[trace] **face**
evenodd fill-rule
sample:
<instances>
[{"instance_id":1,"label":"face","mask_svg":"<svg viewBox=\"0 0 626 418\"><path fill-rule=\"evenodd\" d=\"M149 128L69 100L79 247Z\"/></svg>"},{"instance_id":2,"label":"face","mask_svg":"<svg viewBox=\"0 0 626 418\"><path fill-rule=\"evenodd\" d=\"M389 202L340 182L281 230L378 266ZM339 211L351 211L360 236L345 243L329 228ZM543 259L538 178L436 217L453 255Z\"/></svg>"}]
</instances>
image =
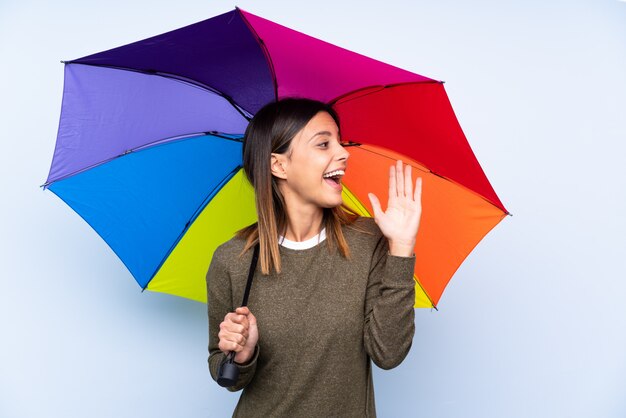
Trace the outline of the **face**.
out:
<instances>
[{"instance_id":1,"label":"face","mask_svg":"<svg viewBox=\"0 0 626 418\"><path fill-rule=\"evenodd\" d=\"M341 180L346 170L349 153L340 143L338 128L333 118L327 112L318 112L308 123L293 139L287 152L283 154L272 154L272 172L274 176L279 178L279 186L289 209L295 209L308 207L314 209L335 207L342 203L342 189Z\"/></svg>"}]
</instances>

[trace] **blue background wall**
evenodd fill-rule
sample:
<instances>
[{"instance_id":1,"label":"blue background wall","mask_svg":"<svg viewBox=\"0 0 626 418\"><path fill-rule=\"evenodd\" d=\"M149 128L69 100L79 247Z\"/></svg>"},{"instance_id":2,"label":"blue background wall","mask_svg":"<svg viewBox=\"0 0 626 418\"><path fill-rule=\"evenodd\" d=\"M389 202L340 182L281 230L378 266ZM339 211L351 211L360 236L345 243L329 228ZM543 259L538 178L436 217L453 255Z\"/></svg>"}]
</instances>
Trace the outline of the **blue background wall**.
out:
<instances>
[{"instance_id":1,"label":"blue background wall","mask_svg":"<svg viewBox=\"0 0 626 418\"><path fill-rule=\"evenodd\" d=\"M473 252L444 293L438 312L420 309L416 314L417 331L412 351L405 362L394 371L376 371L375 382L379 416L432 417L626 417L626 284L624 270L626 254L626 169L623 160L626 149L626 3L615 0L498 2L494 1L317 1L313 2L239 1L241 8L322 39L424 75L443 80L464 131L498 194L514 216L504 220ZM0 356L0 417L229 417L238 397L212 383L206 367L207 324L206 306L164 295L141 292L122 264L90 228L55 196L38 188L45 180L53 152L63 87L63 60L76 58L186 25L232 9L236 4L224 1L70 1L1 0L0 5L0 137L1 227Z\"/></svg>"}]
</instances>

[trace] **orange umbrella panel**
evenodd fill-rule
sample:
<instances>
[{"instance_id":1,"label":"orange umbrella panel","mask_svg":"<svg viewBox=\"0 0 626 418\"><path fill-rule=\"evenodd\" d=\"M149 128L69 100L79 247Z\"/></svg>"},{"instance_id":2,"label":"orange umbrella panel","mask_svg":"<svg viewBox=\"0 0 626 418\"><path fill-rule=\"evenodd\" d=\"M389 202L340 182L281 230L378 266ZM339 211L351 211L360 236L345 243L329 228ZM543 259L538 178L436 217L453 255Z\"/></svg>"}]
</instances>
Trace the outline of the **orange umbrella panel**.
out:
<instances>
[{"instance_id":1,"label":"orange umbrella panel","mask_svg":"<svg viewBox=\"0 0 626 418\"><path fill-rule=\"evenodd\" d=\"M463 261L486 234L506 216L505 212L478 194L454 182L433 173L420 164L399 154L374 146L362 145L350 148L349 164L343 182L346 189L344 203L356 212L368 216L374 212L366 194L371 192L384 199L388 192L388 174L389 166L399 159L412 166L417 175L422 177L422 214L415 248L416 260L415 272L416 286L416 307L436 307L445 288L451 278Z\"/></svg>"}]
</instances>

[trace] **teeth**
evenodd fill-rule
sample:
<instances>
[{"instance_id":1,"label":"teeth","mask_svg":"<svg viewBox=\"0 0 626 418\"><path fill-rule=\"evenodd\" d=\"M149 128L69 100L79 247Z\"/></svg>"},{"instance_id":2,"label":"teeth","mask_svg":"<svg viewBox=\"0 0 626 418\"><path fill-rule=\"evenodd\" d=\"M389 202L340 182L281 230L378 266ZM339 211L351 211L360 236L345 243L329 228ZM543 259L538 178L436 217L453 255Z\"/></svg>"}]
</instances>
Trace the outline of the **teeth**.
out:
<instances>
[{"instance_id":1,"label":"teeth","mask_svg":"<svg viewBox=\"0 0 626 418\"><path fill-rule=\"evenodd\" d=\"M323 178L328 178L337 176L341 176L345 175L345 174L344 170L337 170L330 172L323 175Z\"/></svg>"}]
</instances>

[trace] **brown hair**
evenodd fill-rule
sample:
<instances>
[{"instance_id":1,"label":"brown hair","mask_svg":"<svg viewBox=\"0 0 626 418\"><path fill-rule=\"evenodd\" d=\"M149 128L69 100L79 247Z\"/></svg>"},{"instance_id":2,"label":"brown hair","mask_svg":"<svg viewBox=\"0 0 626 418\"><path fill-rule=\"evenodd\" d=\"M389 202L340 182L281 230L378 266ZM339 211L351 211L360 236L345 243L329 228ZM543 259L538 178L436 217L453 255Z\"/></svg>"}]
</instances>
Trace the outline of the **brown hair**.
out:
<instances>
[{"instance_id":1,"label":"brown hair","mask_svg":"<svg viewBox=\"0 0 626 418\"><path fill-rule=\"evenodd\" d=\"M259 242L260 246L259 256L262 273L266 275L273 269L280 274L281 266L278 238L279 234L284 235L287 224L287 217L285 203L276 179L271 173L270 165L272 153L282 154L287 152L294 137L318 112L327 112L340 128L338 115L330 105L319 101L301 98L285 98L266 105L257 112L250 122L245 133L243 147L243 167L247 177L254 189L258 222L239 231L236 235L247 240L242 254ZM344 258L349 258L350 252L342 231L342 226L352 224L358 216L343 204L337 207L323 209L323 223L326 229L328 250L332 251L336 246Z\"/></svg>"}]
</instances>

